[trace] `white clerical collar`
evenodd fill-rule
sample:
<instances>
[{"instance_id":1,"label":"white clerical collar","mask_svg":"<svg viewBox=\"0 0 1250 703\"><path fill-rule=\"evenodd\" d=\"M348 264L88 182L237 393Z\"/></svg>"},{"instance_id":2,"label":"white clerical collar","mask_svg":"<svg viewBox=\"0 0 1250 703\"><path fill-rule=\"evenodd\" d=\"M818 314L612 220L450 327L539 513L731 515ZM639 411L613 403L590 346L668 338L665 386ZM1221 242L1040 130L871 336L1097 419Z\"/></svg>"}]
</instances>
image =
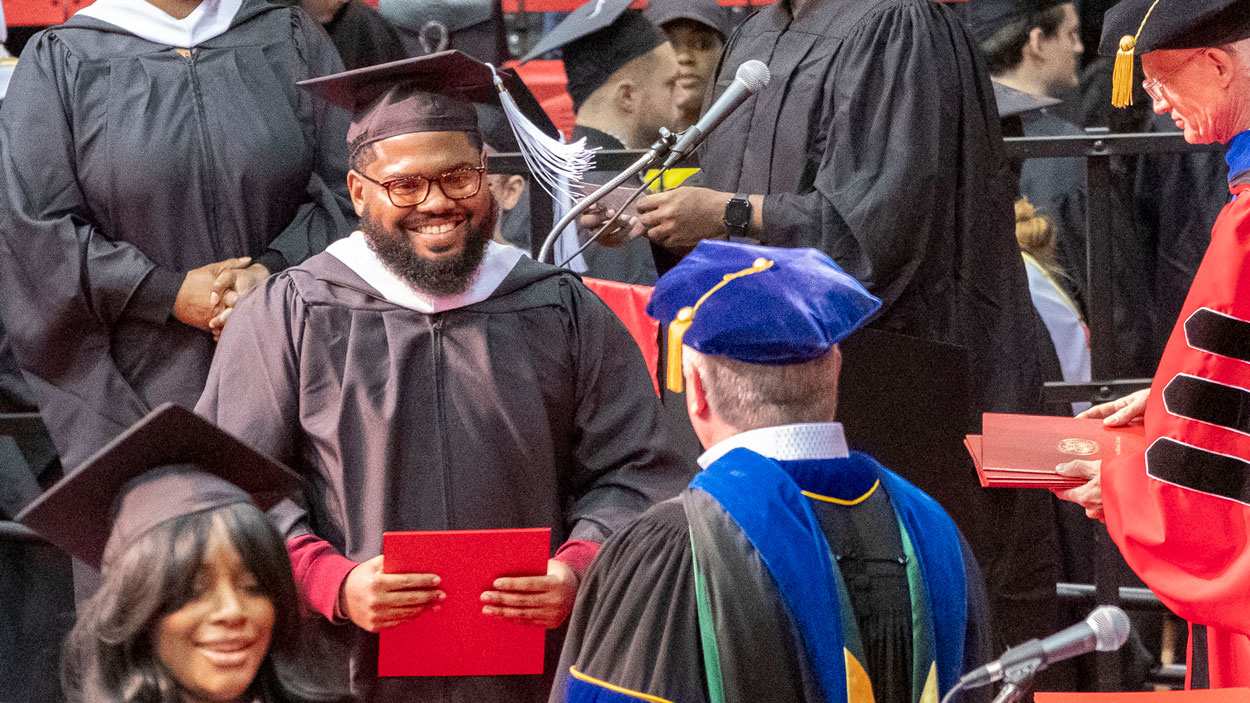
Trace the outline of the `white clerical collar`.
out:
<instances>
[{"instance_id":1,"label":"white clerical collar","mask_svg":"<svg viewBox=\"0 0 1250 703\"><path fill-rule=\"evenodd\" d=\"M705 469L733 449L744 448L778 461L791 461L847 458L849 454L842 425L838 422L793 424L762 428L741 433L721 441L703 453L697 460L698 464Z\"/></svg>"},{"instance_id":2,"label":"white clerical collar","mask_svg":"<svg viewBox=\"0 0 1250 703\"><path fill-rule=\"evenodd\" d=\"M143 39L168 46L180 48L191 48L219 36L228 30L242 4L242 0L204 0L184 19L176 19L145 0L97 0L75 14L94 18L119 27Z\"/></svg>"},{"instance_id":3,"label":"white clerical collar","mask_svg":"<svg viewBox=\"0 0 1250 703\"><path fill-rule=\"evenodd\" d=\"M462 294L440 297L416 289L385 266L369 246L362 232L357 231L348 237L332 243L325 251L340 260L388 301L396 305L422 313L431 314L471 305L488 299L524 256L519 249L494 242L488 243L485 255L469 288Z\"/></svg>"}]
</instances>

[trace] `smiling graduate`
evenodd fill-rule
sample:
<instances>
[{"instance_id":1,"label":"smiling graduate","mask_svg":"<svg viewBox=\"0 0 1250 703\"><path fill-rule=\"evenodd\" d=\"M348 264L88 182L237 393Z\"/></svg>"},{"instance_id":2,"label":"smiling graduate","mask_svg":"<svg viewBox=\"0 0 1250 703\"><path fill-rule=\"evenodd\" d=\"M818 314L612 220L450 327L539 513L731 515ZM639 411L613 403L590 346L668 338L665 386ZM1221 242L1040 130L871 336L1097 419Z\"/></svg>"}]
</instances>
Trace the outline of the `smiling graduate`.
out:
<instances>
[{"instance_id":1,"label":"smiling graduate","mask_svg":"<svg viewBox=\"0 0 1250 703\"><path fill-rule=\"evenodd\" d=\"M603 540L657 501L676 493L694 468L678 457L660 422L661 409L641 354L621 321L573 275L491 241L494 208L485 180L476 104L503 100L521 146L552 164L559 146L535 152L534 124L518 119L514 101L526 102L520 82L456 51L321 78L308 87L355 112L348 137L352 154L349 187L362 229L312 259L272 279L240 303L223 336L199 411L302 473L313 488L273 511L286 535L300 589L320 615L310 629L319 671L362 701L532 701L545 699L549 682L538 676L393 678L377 676L377 631L409 621L440 600L434 574L384 574L381 554L384 531L551 527L553 556L544 577L501 579L482 597L485 614L551 630L561 624L570 610L581 573ZM559 632L548 632L550 665L559 651Z\"/></svg>"}]
</instances>

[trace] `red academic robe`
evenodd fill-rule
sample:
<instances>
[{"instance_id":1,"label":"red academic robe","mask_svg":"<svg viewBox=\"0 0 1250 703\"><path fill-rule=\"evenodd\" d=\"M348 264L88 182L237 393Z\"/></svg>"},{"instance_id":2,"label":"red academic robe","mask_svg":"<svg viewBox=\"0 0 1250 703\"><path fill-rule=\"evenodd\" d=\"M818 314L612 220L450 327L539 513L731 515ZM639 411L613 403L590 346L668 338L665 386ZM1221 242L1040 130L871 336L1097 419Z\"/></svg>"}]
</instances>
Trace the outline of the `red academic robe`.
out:
<instances>
[{"instance_id":1,"label":"red academic robe","mask_svg":"<svg viewBox=\"0 0 1250 703\"><path fill-rule=\"evenodd\" d=\"M1145 415L1148 450L1104 466L1102 482L1107 528L1131 567L1171 610L1192 623L1207 625L1210 688L1250 686L1250 411L1250 243L1250 183L1230 186L1235 197L1221 212L1213 229L1211 244L1199 269L1154 378Z\"/></svg>"}]
</instances>

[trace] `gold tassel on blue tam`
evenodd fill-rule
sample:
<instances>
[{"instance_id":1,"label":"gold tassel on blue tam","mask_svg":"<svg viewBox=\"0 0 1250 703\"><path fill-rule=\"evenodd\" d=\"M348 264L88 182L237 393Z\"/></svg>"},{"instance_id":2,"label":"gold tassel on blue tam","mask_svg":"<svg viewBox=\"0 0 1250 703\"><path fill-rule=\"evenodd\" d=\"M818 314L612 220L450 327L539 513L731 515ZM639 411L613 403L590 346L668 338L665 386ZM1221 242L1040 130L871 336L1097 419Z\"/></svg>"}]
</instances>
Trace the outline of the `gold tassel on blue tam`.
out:
<instances>
[{"instance_id":1,"label":"gold tassel on blue tam","mask_svg":"<svg viewBox=\"0 0 1250 703\"><path fill-rule=\"evenodd\" d=\"M674 392L682 392L683 345L710 356L721 356L748 364L783 365L804 363L824 356L842 339L873 316L881 304L853 278L842 271L826 254L810 248L777 248L706 239L658 281L647 308L648 316L669 323L666 386Z\"/></svg>"}]
</instances>

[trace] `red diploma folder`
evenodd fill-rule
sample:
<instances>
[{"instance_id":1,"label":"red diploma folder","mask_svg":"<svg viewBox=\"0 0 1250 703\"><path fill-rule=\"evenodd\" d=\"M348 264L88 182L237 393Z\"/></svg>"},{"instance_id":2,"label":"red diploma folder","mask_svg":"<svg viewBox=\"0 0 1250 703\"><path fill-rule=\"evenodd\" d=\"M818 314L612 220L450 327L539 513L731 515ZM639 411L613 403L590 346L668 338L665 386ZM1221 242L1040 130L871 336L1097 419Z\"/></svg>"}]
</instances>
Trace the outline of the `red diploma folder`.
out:
<instances>
[{"instance_id":1,"label":"red diploma folder","mask_svg":"<svg viewBox=\"0 0 1250 703\"><path fill-rule=\"evenodd\" d=\"M1234 689L1212 689L1157 692L1097 693L1047 693L1039 692L1035 694L1035 703L1250 703L1250 688L1238 688Z\"/></svg>"},{"instance_id":2,"label":"red diploma folder","mask_svg":"<svg viewBox=\"0 0 1250 703\"><path fill-rule=\"evenodd\" d=\"M426 612L411 622L380 632L378 676L468 676L541 674L543 670L545 628L518 624L482 614L481 593L493 589L494 579L501 577L546 575L550 543L550 528L521 529L387 532L382 536L385 573L430 573L438 575L446 598L438 612Z\"/></svg>"},{"instance_id":3,"label":"red diploma folder","mask_svg":"<svg viewBox=\"0 0 1250 703\"><path fill-rule=\"evenodd\" d=\"M1142 451L1145 445L1143 427L1106 428L1100 419L1079 419L1067 417L997 414L986 413L983 417L983 434L965 436L965 444L974 460L981 485L985 487L1020 487L1065 488L1083 485L1084 479L1059 476L1055 471L1056 465L1077 459L1105 460Z\"/></svg>"}]
</instances>

